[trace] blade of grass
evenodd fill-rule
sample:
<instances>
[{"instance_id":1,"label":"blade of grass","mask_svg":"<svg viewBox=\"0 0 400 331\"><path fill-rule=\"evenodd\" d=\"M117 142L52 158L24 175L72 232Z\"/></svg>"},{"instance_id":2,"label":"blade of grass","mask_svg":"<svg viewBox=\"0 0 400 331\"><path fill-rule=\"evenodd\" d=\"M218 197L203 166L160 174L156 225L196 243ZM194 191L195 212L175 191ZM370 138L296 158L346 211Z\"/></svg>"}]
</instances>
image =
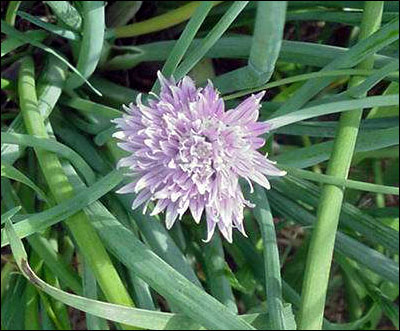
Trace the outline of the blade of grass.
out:
<instances>
[{"instance_id":1,"label":"blade of grass","mask_svg":"<svg viewBox=\"0 0 400 331\"><path fill-rule=\"evenodd\" d=\"M102 99L98 98L99 102L108 104L107 102L111 103L112 106L119 108L121 107L121 104L128 104L134 100L135 100L139 92L130 88L125 87L95 75L90 78L90 80L93 85L97 89L103 94Z\"/></svg>"},{"instance_id":2,"label":"blade of grass","mask_svg":"<svg viewBox=\"0 0 400 331\"><path fill-rule=\"evenodd\" d=\"M76 33L72 31L46 22L40 19L25 12L19 11L18 10L17 15L26 20L37 26L42 28L50 32L51 33L55 34L67 39L75 41L80 40L80 36Z\"/></svg>"},{"instance_id":3,"label":"blade of grass","mask_svg":"<svg viewBox=\"0 0 400 331\"><path fill-rule=\"evenodd\" d=\"M3 33L21 40L43 50L44 51L54 56L64 63L89 86L97 94L101 95L82 74L61 55L55 51L51 48L33 39L31 39L24 34L17 30L12 27L2 20L1 23L1 29Z\"/></svg>"},{"instance_id":4,"label":"blade of grass","mask_svg":"<svg viewBox=\"0 0 400 331\"><path fill-rule=\"evenodd\" d=\"M60 103L63 105L68 106L75 109L80 111L84 114L92 114L96 115L101 116L108 119L113 119L122 116L123 112L114 108L106 106L105 105L81 98L77 97L71 98L61 98Z\"/></svg>"},{"instance_id":5,"label":"blade of grass","mask_svg":"<svg viewBox=\"0 0 400 331\"><path fill-rule=\"evenodd\" d=\"M214 5L214 1L205 1L200 4L196 9L181 35L175 45L167 59L163 67L162 72L166 77L171 77L187 51L200 27L210 11ZM151 91L156 93L159 89L159 81L157 80Z\"/></svg>"},{"instance_id":6,"label":"blade of grass","mask_svg":"<svg viewBox=\"0 0 400 331\"><path fill-rule=\"evenodd\" d=\"M400 214L400 212L398 208L394 207L388 207L384 209L375 207L371 207L373 208L363 208L362 211L373 217L380 218L399 218Z\"/></svg>"},{"instance_id":7,"label":"blade of grass","mask_svg":"<svg viewBox=\"0 0 400 331\"><path fill-rule=\"evenodd\" d=\"M130 269L127 272L127 280L130 286L136 307L138 308L152 310L157 310L153 300L150 287ZM106 204L108 209L115 217L119 222L129 229L139 238L140 235L133 219L129 212L126 211L121 203L117 200L115 196L110 194L106 196L103 200Z\"/></svg>"},{"instance_id":8,"label":"blade of grass","mask_svg":"<svg viewBox=\"0 0 400 331\"><path fill-rule=\"evenodd\" d=\"M283 62L296 63L316 67L324 67L337 58L349 53L349 49L340 47L313 43L283 40L278 60ZM114 46L114 48L120 51L127 51L122 55L118 55L110 59L103 68L105 70L128 70L145 61L165 61L168 57L176 42L174 41L162 41L136 46L126 46L120 47ZM208 58L219 58L248 59L251 47L252 37L243 35L235 35L220 38L210 49L204 56ZM375 68L379 68L397 59L382 55L375 55ZM192 53L200 44L203 39L195 39L187 52ZM339 69L341 68L331 68L328 70Z\"/></svg>"},{"instance_id":9,"label":"blade of grass","mask_svg":"<svg viewBox=\"0 0 400 331\"><path fill-rule=\"evenodd\" d=\"M46 239L38 234L36 234L28 238L28 244L32 247L31 258L35 260L34 264L41 268L44 262L54 273L52 279L56 277L56 275L62 280L65 285L78 293L81 293L81 288L79 280L76 275L57 252L54 248L54 245L49 243ZM16 204L22 205L23 200L25 205L32 210L34 205L28 206L28 201L35 199L30 194L26 195L23 195L23 191L20 191L20 196L17 195L9 181L2 181L2 196L3 200L8 207L12 207ZM25 321L26 325L30 325L29 318L33 318L38 314L34 314L35 309L31 309L31 313ZM68 321L64 321L65 327L61 329L70 329ZM60 303L56 303L54 308L56 309L61 308ZM57 315L62 321L63 314L52 314L52 316ZM58 318L54 318L54 322L58 322ZM53 310L49 307L49 312ZM56 313L61 313L58 309ZM24 214L26 211L24 208L23 210ZM29 312L28 306L26 312ZM27 291L30 287L28 284Z\"/></svg>"},{"instance_id":10,"label":"blade of grass","mask_svg":"<svg viewBox=\"0 0 400 331\"><path fill-rule=\"evenodd\" d=\"M381 298L381 304L386 315L392 322L396 329L400 328L399 319L399 306L387 299L383 298L382 300Z\"/></svg>"},{"instance_id":11,"label":"blade of grass","mask_svg":"<svg viewBox=\"0 0 400 331\"><path fill-rule=\"evenodd\" d=\"M292 167L305 168L329 160L334 145L333 141L323 142L324 143L315 144L309 147L301 148L278 155L275 159L278 163ZM371 151L375 151L390 146L395 146L399 144L399 130L397 126L393 128L367 131L358 135L355 150L356 153ZM393 155L392 151L389 153Z\"/></svg>"},{"instance_id":12,"label":"blade of grass","mask_svg":"<svg viewBox=\"0 0 400 331\"><path fill-rule=\"evenodd\" d=\"M49 301L54 311L55 316L57 316L58 322L63 330L71 330L72 326L69 318L69 314L66 306L61 302L55 300L51 298ZM55 287L60 288L59 280L45 264L43 270L44 276L44 280L51 285ZM38 292L43 296L44 296L42 292Z\"/></svg>"},{"instance_id":13,"label":"blade of grass","mask_svg":"<svg viewBox=\"0 0 400 331\"><path fill-rule=\"evenodd\" d=\"M337 127L338 122L326 121L308 121L304 122L300 122L287 126L277 129L276 134L295 135L308 135L312 137L331 138L335 137L335 134ZM367 131L381 129L387 129L393 127L397 125L397 117L388 117L390 118L378 119L369 119L363 120L360 126L360 131L363 133Z\"/></svg>"},{"instance_id":14,"label":"blade of grass","mask_svg":"<svg viewBox=\"0 0 400 331\"><path fill-rule=\"evenodd\" d=\"M389 107L378 107L371 109L367 117L367 119L378 119L394 117L399 117L399 107L393 106ZM392 82L384 92L383 95L388 95L398 93L399 89L399 84L394 82Z\"/></svg>"},{"instance_id":15,"label":"blade of grass","mask_svg":"<svg viewBox=\"0 0 400 331\"><path fill-rule=\"evenodd\" d=\"M5 296L3 299L7 305L2 304L1 315L1 321L2 327L6 330L20 329L20 330L24 329L24 318L25 302L24 293L26 286L26 281L21 275L17 275L12 279L13 283L13 286L11 290L6 292Z\"/></svg>"},{"instance_id":16,"label":"blade of grass","mask_svg":"<svg viewBox=\"0 0 400 331\"><path fill-rule=\"evenodd\" d=\"M34 233L38 233L59 222L75 214L87 206L96 201L109 192L122 181L123 176L119 171L114 170L94 184L78 193L72 198L65 201L45 211L24 217L14 226L19 238L24 238ZM3 230L1 232L1 247L5 247L9 244L9 240Z\"/></svg>"},{"instance_id":17,"label":"blade of grass","mask_svg":"<svg viewBox=\"0 0 400 331\"><path fill-rule=\"evenodd\" d=\"M178 80L187 74L203 57L218 40L229 27L230 25L245 7L248 3L248 1L235 1L214 27L210 31L207 35L193 51L191 51L178 67L176 70L174 77Z\"/></svg>"},{"instance_id":18,"label":"blade of grass","mask_svg":"<svg viewBox=\"0 0 400 331\"><path fill-rule=\"evenodd\" d=\"M348 25L352 25L359 26L361 21L362 16L362 12L343 11L311 10L308 11L300 12L289 12L287 16L287 21L304 21L313 20L317 17L319 21L340 23ZM389 12L383 14L382 21L386 23L396 18L396 13Z\"/></svg>"},{"instance_id":19,"label":"blade of grass","mask_svg":"<svg viewBox=\"0 0 400 331\"><path fill-rule=\"evenodd\" d=\"M346 231L350 230L363 236L370 244L382 245L390 251L396 253L399 249L399 242L398 233L394 230L386 226L379 220L375 219L349 203L343 203L342 212L340 220L340 226L341 230ZM279 180L274 182L274 187L287 197L296 201L301 201L307 205L316 208L318 207L319 200L321 193L320 187L298 178L287 175L284 180Z\"/></svg>"},{"instance_id":20,"label":"blade of grass","mask_svg":"<svg viewBox=\"0 0 400 331\"><path fill-rule=\"evenodd\" d=\"M232 290L231 286L226 276L226 268L229 268L226 263L221 239L219 235L214 235L210 242L201 244L201 248L203 253L204 266L207 278L207 282L211 294L232 311L237 314L238 310Z\"/></svg>"},{"instance_id":21,"label":"blade of grass","mask_svg":"<svg viewBox=\"0 0 400 331\"><path fill-rule=\"evenodd\" d=\"M107 161L99 151L93 145L92 141L86 136L81 133L72 126L70 122L63 117L59 116L53 116L51 123L55 131L57 138L82 156L89 166L96 172L102 175L106 175L110 171L109 166Z\"/></svg>"},{"instance_id":22,"label":"blade of grass","mask_svg":"<svg viewBox=\"0 0 400 331\"><path fill-rule=\"evenodd\" d=\"M152 298L149 286L130 269L128 272L129 272L129 277L132 284L134 290L134 294L135 302L136 303L138 308L149 310L156 310L156 308Z\"/></svg>"},{"instance_id":23,"label":"blade of grass","mask_svg":"<svg viewBox=\"0 0 400 331\"><path fill-rule=\"evenodd\" d=\"M389 63L383 67L374 74L368 77L362 82L358 85L354 86L344 93L346 95L350 95L350 96L355 98L357 97L361 97L368 91L373 87L386 76L399 68L399 63L398 61L394 61L390 63Z\"/></svg>"},{"instance_id":24,"label":"blade of grass","mask_svg":"<svg viewBox=\"0 0 400 331\"><path fill-rule=\"evenodd\" d=\"M47 203L49 203L49 199L48 198L42 189L38 187L35 183L24 174L20 171L14 167L6 163L1 162L1 176L4 177L15 180L24 184L33 189L38 195L41 198Z\"/></svg>"},{"instance_id":25,"label":"blade of grass","mask_svg":"<svg viewBox=\"0 0 400 331\"><path fill-rule=\"evenodd\" d=\"M344 9L342 8L360 9L360 10L364 8L364 1L298 1L300 2L294 1L296 2L290 2L290 8L297 9L308 9L317 7L330 8L337 8ZM398 3L394 1L385 1L384 8L384 12L397 12L399 7Z\"/></svg>"},{"instance_id":26,"label":"blade of grass","mask_svg":"<svg viewBox=\"0 0 400 331\"><path fill-rule=\"evenodd\" d=\"M79 279L69 265L65 264L60 254L57 253L51 245L48 240L41 236L37 234L28 237L29 244L35 251L45 262L46 264L53 273L55 275L60 279L63 284L74 292L78 294L82 294L82 287Z\"/></svg>"},{"instance_id":27,"label":"blade of grass","mask_svg":"<svg viewBox=\"0 0 400 331\"><path fill-rule=\"evenodd\" d=\"M245 259L249 264L254 274L261 283L265 282L265 271L262 262L262 258L258 252L254 247L247 239L237 235L234 241L243 254ZM373 307L361 318L351 323L343 324L331 323L325 319L324 322L324 329L329 330L359 330L363 325L369 321L376 307ZM285 299L297 308L300 306L300 295L288 284L283 279L283 294ZM285 304L285 312L289 315L292 311L291 306ZM294 320L291 324L295 324ZM290 326L290 323L286 324Z\"/></svg>"},{"instance_id":28,"label":"blade of grass","mask_svg":"<svg viewBox=\"0 0 400 331\"><path fill-rule=\"evenodd\" d=\"M303 74L283 79L269 83L259 87L250 89L227 95L222 98L225 100L229 100L241 97L249 94L276 87L315 78L328 77L333 76L331 77L339 76L337 77L352 75L366 76L370 75L374 73L374 71L368 71L356 69L346 69L344 70L321 71ZM379 75L384 77L396 70L394 63L389 63L385 68L385 72ZM375 73L378 74L378 72ZM353 91L356 92L356 90Z\"/></svg>"},{"instance_id":29,"label":"blade of grass","mask_svg":"<svg viewBox=\"0 0 400 331\"><path fill-rule=\"evenodd\" d=\"M54 140L47 138L38 137L30 135L21 134L13 133L3 133L2 131L1 136L2 143L15 144L32 147L35 149L39 149L55 153L71 161L71 162L80 172L84 176L85 180L88 184L94 183L95 179L95 175L93 171L83 158L80 155L70 148Z\"/></svg>"},{"instance_id":30,"label":"blade of grass","mask_svg":"<svg viewBox=\"0 0 400 331\"><path fill-rule=\"evenodd\" d=\"M148 215L144 215L141 211L136 210L132 211L131 206L133 199L133 195L118 195L118 198L125 207L125 209L131 213L140 231L153 251L166 262L192 282L192 283L201 288L201 284L186 258L185 257L171 238L168 232L162 224L154 217Z\"/></svg>"},{"instance_id":31,"label":"blade of grass","mask_svg":"<svg viewBox=\"0 0 400 331\"><path fill-rule=\"evenodd\" d=\"M361 40L347 52L341 56L336 58L322 69L324 71L348 68L359 64L367 58L372 58L373 54L395 41L399 39L399 28L398 19L387 24L377 31L369 35ZM295 111L305 104L308 101L334 80L333 78L320 78L310 80L303 85L290 100L277 110L274 116L284 114ZM360 65L355 69L365 69L369 70L373 68L373 66L364 67Z\"/></svg>"},{"instance_id":32,"label":"blade of grass","mask_svg":"<svg viewBox=\"0 0 400 331\"><path fill-rule=\"evenodd\" d=\"M399 264L377 251L372 249L347 235L341 232L338 232L336 238L334 248L340 253L355 261L361 265L372 271L384 279L389 281L395 284L399 283L398 275L399 269ZM303 207L293 201L288 199L284 195L273 190L272 189L269 193L271 205L273 210L306 227L315 226L316 222L316 217Z\"/></svg>"},{"instance_id":33,"label":"blade of grass","mask_svg":"<svg viewBox=\"0 0 400 331\"><path fill-rule=\"evenodd\" d=\"M64 261L61 256L54 249L47 239L38 234L34 234L28 238L28 242L35 252L34 252L54 273L56 275L62 280L65 285L74 291L79 294L82 293L80 282L72 270ZM27 205L26 200L35 200L30 195L23 197L22 201L9 181L2 181L2 198L8 208L18 205ZM26 208L22 207L22 212L26 214Z\"/></svg>"},{"instance_id":34,"label":"blade of grass","mask_svg":"<svg viewBox=\"0 0 400 331\"><path fill-rule=\"evenodd\" d=\"M16 215L21 209L23 207L19 206L16 206L18 207L14 207L1 215L1 224L2 226L7 219L12 219L12 217Z\"/></svg>"},{"instance_id":35,"label":"blade of grass","mask_svg":"<svg viewBox=\"0 0 400 331\"><path fill-rule=\"evenodd\" d=\"M283 34L287 3L286 1L280 1L278 2L261 2L257 4L257 13L253 37L252 46L250 50L249 62L248 67L252 69L259 78L252 83L256 84L265 83L269 80L273 73L278 56L280 52ZM268 30L268 34L264 33Z\"/></svg>"},{"instance_id":36,"label":"blade of grass","mask_svg":"<svg viewBox=\"0 0 400 331\"><path fill-rule=\"evenodd\" d=\"M77 70L81 75L74 74L66 80L66 88L70 89L74 89L82 85L92 74L95 70L100 59L104 42L105 20L105 5L103 1L84 1L82 4L82 17L83 21L82 32L82 40L80 44L80 49L77 64Z\"/></svg>"},{"instance_id":37,"label":"blade of grass","mask_svg":"<svg viewBox=\"0 0 400 331\"><path fill-rule=\"evenodd\" d=\"M271 130L307 119L338 112L347 112L351 114L355 112L354 109L361 107L365 108L367 107L397 105L399 104L399 95L395 95L366 97L354 100L334 102L308 108L306 108L283 115L265 121L271 125Z\"/></svg>"},{"instance_id":38,"label":"blade of grass","mask_svg":"<svg viewBox=\"0 0 400 331\"><path fill-rule=\"evenodd\" d=\"M58 59L48 54L45 60L46 65L43 71L39 77L37 86L38 102L38 108L41 114L46 118L48 118L52 112L61 95L67 75L67 65Z\"/></svg>"},{"instance_id":39,"label":"blade of grass","mask_svg":"<svg viewBox=\"0 0 400 331\"><path fill-rule=\"evenodd\" d=\"M26 45L26 42L16 38L10 37L8 37L8 38L1 42L1 57L2 57L15 50L19 47ZM48 35L46 32L37 30L31 30L23 33L28 37L33 39L39 42L43 41Z\"/></svg>"},{"instance_id":40,"label":"blade of grass","mask_svg":"<svg viewBox=\"0 0 400 331\"><path fill-rule=\"evenodd\" d=\"M352 180L346 179L340 179L336 177L323 174L320 174L310 171L303 170L290 167L281 167L282 169L287 170L289 174L296 176L300 178L311 180L316 182L335 185L340 187L344 187L364 191L377 193L395 195L399 195L399 188L397 187L375 184Z\"/></svg>"},{"instance_id":41,"label":"blade of grass","mask_svg":"<svg viewBox=\"0 0 400 331\"><path fill-rule=\"evenodd\" d=\"M283 312L282 285L280 261L275 230L275 226L273 220L267 197L264 190L261 186L256 185L254 189L254 194L247 194L249 201L251 201L257 206L253 209L253 213L259 225L263 242L263 248L265 275L266 293L269 315L268 315L271 326L276 330L288 330L288 327L285 323Z\"/></svg>"}]
</instances>

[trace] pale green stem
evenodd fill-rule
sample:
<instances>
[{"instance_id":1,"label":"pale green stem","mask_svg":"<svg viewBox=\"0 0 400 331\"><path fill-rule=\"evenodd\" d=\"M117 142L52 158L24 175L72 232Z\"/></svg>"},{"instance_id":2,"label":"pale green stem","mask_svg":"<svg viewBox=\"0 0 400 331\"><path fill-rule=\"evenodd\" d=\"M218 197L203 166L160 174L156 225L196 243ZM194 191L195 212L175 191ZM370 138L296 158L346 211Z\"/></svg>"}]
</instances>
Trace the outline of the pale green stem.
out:
<instances>
[{"instance_id":1,"label":"pale green stem","mask_svg":"<svg viewBox=\"0 0 400 331\"><path fill-rule=\"evenodd\" d=\"M85 213L81 211L70 217L66 222L79 247L82 254L88 262L94 273L98 282L106 297L110 302L128 306L132 306L133 304L97 233L91 224L89 219ZM18 84L20 100L20 106L24 121L28 134L45 138L49 138L44 122L44 118L38 109L34 75L34 65L32 57L25 57L21 63ZM46 180L52 194L57 202L60 203L74 197L74 191L65 174L57 155L39 148L35 148L40 167Z\"/></svg>"},{"instance_id":2,"label":"pale green stem","mask_svg":"<svg viewBox=\"0 0 400 331\"><path fill-rule=\"evenodd\" d=\"M302 300L299 314L298 323L300 330L321 330L323 321L324 309L335 240L340 213L344 195L344 188L328 184L323 187L318 213L318 218L312 235L309 252L307 258L305 275L302 292ZM343 113L341 116L332 154L328 166L327 174L342 179L347 179L354 151L363 109ZM360 40L366 38L375 32L380 26L384 1L366 1L360 31ZM356 69L372 69L374 60L372 55L358 65ZM360 77L354 77L350 80L349 88L359 84L364 79Z\"/></svg>"}]
</instances>

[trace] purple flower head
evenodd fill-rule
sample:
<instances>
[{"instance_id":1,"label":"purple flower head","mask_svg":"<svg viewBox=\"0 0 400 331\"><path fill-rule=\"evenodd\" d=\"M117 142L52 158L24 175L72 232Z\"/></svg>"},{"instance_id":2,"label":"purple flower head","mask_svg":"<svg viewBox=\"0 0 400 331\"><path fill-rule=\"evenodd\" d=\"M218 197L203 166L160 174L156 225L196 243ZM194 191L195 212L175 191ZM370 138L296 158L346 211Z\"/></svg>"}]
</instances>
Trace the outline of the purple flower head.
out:
<instances>
[{"instance_id":1,"label":"purple flower head","mask_svg":"<svg viewBox=\"0 0 400 331\"><path fill-rule=\"evenodd\" d=\"M205 213L208 231L207 242L212 238L216 225L227 241L232 242L232 229L236 228L246 236L243 224L243 210L245 206L254 207L243 195L239 184L239 177L245 178L251 186L252 181L268 189L270 185L266 176L281 176L286 173L276 168L274 163L257 151L266 142L259 135L268 132L269 126L265 123L257 123L260 105L264 92L249 97L235 108L225 112L224 102L210 81L205 88L197 88L192 80L187 76L177 83L164 77L158 72L158 77L161 83L160 95L148 101L148 105L143 104L139 94L135 103L123 108L128 112L121 118L114 120L119 130L114 136L122 140L119 147L129 152L130 156L120 159L118 167L128 167L135 180L118 191L118 193L139 193L132 205L133 210L144 203L144 213L149 201L156 201L152 216L166 211L165 221L168 229L172 227L177 218L181 219L185 212L189 209L195 221L200 223L201 215Z\"/></svg>"}]
</instances>

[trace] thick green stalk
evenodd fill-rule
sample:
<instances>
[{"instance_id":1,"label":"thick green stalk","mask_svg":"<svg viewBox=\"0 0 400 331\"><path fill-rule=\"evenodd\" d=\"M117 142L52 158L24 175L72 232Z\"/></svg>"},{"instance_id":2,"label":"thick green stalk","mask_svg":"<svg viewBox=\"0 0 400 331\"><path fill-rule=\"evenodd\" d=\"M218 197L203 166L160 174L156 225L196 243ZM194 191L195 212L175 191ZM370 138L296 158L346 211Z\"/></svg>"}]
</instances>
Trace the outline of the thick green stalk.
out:
<instances>
[{"instance_id":1,"label":"thick green stalk","mask_svg":"<svg viewBox=\"0 0 400 331\"><path fill-rule=\"evenodd\" d=\"M310 247L307 259L306 269L302 292L302 300L298 321L300 330L322 330L323 317L330 270L337 228L344 195L344 189L334 185L324 185L318 211L318 219L312 235ZM363 110L359 109L343 113L341 116L333 150L326 174L342 179L347 179L356 142ZM384 1L366 1L360 31L360 39L365 39L376 31L380 26ZM368 70L373 68L373 55L358 64L357 69L364 69ZM364 79L360 77L354 77L350 80L349 88L359 84Z\"/></svg>"},{"instance_id":2,"label":"thick green stalk","mask_svg":"<svg viewBox=\"0 0 400 331\"><path fill-rule=\"evenodd\" d=\"M110 302L124 305L131 306L132 302L102 243L87 216L84 212L80 212L70 217L66 222L78 245L81 252L90 265L95 275L98 282L106 297ZM18 82L20 101L20 105L27 132L31 135L47 138L49 137L45 126L43 117L38 110L34 75L34 65L31 57L26 57L21 63ZM74 191L66 176L59 160L56 154L36 148L35 151L42 171L54 198L59 203L74 197Z\"/></svg>"}]
</instances>

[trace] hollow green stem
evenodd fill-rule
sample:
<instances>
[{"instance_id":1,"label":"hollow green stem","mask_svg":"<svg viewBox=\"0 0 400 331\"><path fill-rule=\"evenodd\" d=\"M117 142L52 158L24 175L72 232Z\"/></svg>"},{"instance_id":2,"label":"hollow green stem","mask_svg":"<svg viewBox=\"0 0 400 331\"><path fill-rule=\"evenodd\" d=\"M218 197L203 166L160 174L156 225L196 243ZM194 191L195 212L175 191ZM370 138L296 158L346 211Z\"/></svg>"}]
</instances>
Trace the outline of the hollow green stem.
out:
<instances>
[{"instance_id":1,"label":"hollow green stem","mask_svg":"<svg viewBox=\"0 0 400 331\"><path fill-rule=\"evenodd\" d=\"M70 217L66 222L79 247L82 254L88 262L94 273L98 282L106 297L110 302L130 306L133 304L99 237L91 224L89 219L85 213L81 211ZM44 122L43 116L38 110L34 74L34 64L31 57L26 57L21 63L18 84L21 111L28 134L45 138L49 138ZM38 159L39 164L52 194L58 203L74 197L74 191L65 174L59 159L56 154L38 148L34 148Z\"/></svg>"},{"instance_id":2,"label":"hollow green stem","mask_svg":"<svg viewBox=\"0 0 400 331\"><path fill-rule=\"evenodd\" d=\"M174 26L183 22L189 19L195 11L202 3L199 1L193 1L174 10L172 10L166 13L150 19L140 22L120 27L117 27L113 29L108 31L107 37L124 38L137 36L149 33L158 31ZM223 1L213 1L213 5L217 5Z\"/></svg>"},{"instance_id":3,"label":"hollow green stem","mask_svg":"<svg viewBox=\"0 0 400 331\"><path fill-rule=\"evenodd\" d=\"M298 320L299 330L321 330L332 258L338 223L344 196L344 188L328 184L323 188L318 211L318 219L312 235L307 261L302 293L302 300ZM343 113L341 116L332 154L328 167L327 174L342 179L347 179L356 142L363 109ZM360 31L360 39L365 39L376 31L380 27L384 1L366 1ZM369 70L373 68L373 55L358 64L357 69ZM364 79L357 76L350 79L349 88L359 84Z\"/></svg>"}]
</instances>

